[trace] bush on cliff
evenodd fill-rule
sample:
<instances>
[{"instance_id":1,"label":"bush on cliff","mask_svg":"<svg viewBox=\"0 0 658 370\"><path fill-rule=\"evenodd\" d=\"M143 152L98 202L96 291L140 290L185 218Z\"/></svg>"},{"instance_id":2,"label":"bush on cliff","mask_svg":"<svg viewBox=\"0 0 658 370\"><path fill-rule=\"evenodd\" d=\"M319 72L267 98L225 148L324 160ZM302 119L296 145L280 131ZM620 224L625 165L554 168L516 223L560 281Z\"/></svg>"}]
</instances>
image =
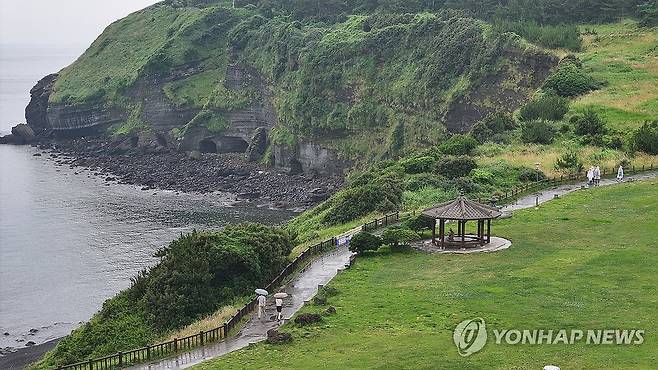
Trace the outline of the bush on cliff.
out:
<instances>
[{"instance_id":1,"label":"bush on cliff","mask_svg":"<svg viewBox=\"0 0 658 370\"><path fill-rule=\"evenodd\" d=\"M162 259L157 265L140 273L133 281L132 286L105 302L101 310L92 319L63 339L40 363L39 367L52 367L127 350L149 344L171 331L182 327L215 311L227 303L251 293L254 288L269 283L286 265L293 246L290 236L281 229L255 224L227 226L224 230L213 232L195 232L182 236L155 254Z\"/></svg>"}]
</instances>

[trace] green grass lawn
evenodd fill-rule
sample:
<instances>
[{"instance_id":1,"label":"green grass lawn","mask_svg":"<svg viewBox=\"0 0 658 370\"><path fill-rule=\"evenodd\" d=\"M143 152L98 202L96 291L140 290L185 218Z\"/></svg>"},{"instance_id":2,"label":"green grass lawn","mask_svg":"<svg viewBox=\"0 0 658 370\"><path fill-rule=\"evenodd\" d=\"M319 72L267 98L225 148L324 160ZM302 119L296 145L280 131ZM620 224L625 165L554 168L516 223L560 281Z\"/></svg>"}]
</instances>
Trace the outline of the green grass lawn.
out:
<instances>
[{"instance_id":1,"label":"green grass lawn","mask_svg":"<svg viewBox=\"0 0 658 370\"><path fill-rule=\"evenodd\" d=\"M353 268L339 275L330 284L341 292L328 300L338 312L315 326L303 328L287 323L285 330L292 332L295 339L292 344L272 345L261 343L200 365L200 369L277 368L313 369L318 368L397 368L503 369L540 368L547 364L556 364L564 369L585 368L653 368L658 362L658 292L658 180L577 192L539 208L517 212L513 218L495 222L493 232L514 241L511 249L498 253L460 256L430 255L415 252L359 258ZM495 345L491 329L645 329L644 344L631 346L601 345ZM452 332L457 323L472 317L485 318L489 331L489 340L483 350L469 357L459 357L452 340ZM301 312L320 312L324 307L310 305Z\"/></svg>"},{"instance_id":2,"label":"green grass lawn","mask_svg":"<svg viewBox=\"0 0 658 370\"><path fill-rule=\"evenodd\" d=\"M652 120L658 117L658 57L658 28L642 28L634 21L626 21L621 23L586 26L582 28L594 30L597 35L585 35L584 40L585 50L579 54L585 68L597 79L607 81L607 86L582 97L572 106L577 112L591 106L606 119L611 127L619 129L637 128L645 121Z\"/></svg>"}]
</instances>

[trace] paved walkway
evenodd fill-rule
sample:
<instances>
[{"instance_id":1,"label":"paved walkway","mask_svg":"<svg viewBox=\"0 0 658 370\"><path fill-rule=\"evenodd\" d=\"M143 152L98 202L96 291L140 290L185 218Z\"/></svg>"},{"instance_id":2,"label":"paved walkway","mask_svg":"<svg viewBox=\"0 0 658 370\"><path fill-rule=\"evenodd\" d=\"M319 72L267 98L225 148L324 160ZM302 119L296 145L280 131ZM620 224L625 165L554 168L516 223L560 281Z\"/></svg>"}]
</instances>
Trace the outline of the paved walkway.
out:
<instances>
[{"instance_id":1,"label":"paved walkway","mask_svg":"<svg viewBox=\"0 0 658 370\"><path fill-rule=\"evenodd\" d=\"M331 252L326 253L316 258L302 271L295 276L282 290L288 293L289 297L284 299L283 316L285 320L281 322L276 321L276 310L274 306L274 299L268 299L268 303L264 317L260 321L255 313L250 316L249 320L242 328L237 335L232 336L223 341L213 343L176 356L153 363L136 365L130 369L178 369L190 367L211 358L218 357L257 342L265 340L267 331L281 325L288 320L303 306L304 302L310 300L316 293L319 285L325 285L337 274L338 269L344 269L347 264L352 253L344 245Z\"/></svg>"},{"instance_id":2,"label":"paved walkway","mask_svg":"<svg viewBox=\"0 0 658 370\"><path fill-rule=\"evenodd\" d=\"M587 181L583 181L574 184L562 185L540 191L540 192L527 195L518 199L515 203L505 206L501 209L503 212L508 214L516 210L534 207L537 201L541 204L554 199L556 195L559 197L577 190L581 189L583 186L587 188ZM636 181L650 179L658 177L658 172L654 171L655 172L645 172L625 177L624 182ZM601 179L600 186L606 186L618 184L617 179Z\"/></svg>"}]
</instances>

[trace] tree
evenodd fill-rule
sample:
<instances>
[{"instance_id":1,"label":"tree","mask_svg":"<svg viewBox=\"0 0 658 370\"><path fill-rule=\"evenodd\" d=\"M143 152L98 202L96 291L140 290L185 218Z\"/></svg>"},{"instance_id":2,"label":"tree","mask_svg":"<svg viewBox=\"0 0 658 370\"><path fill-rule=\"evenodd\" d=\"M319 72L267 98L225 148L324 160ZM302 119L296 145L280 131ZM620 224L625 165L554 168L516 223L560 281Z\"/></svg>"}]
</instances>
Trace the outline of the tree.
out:
<instances>
[{"instance_id":1,"label":"tree","mask_svg":"<svg viewBox=\"0 0 658 370\"><path fill-rule=\"evenodd\" d=\"M522 127L521 136L522 141L527 143L546 144L552 143L555 137L556 133L556 128L547 121L539 120L535 120L528 122L524 123Z\"/></svg>"},{"instance_id":2,"label":"tree","mask_svg":"<svg viewBox=\"0 0 658 370\"><path fill-rule=\"evenodd\" d=\"M634 144L637 150L639 150L649 154L658 154L658 120L651 122L647 122L640 127L634 134Z\"/></svg>"},{"instance_id":3,"label":"tree","mask_svg":"<svg viewBox=\"0 0 658 370\"><path fill-rule=\"evenodd\" d=\"M402 227L390 227L384 231L382 235L382 240L383 244L390 245L392 250L397 249L401 246L407 246L408 242L419 239L421 237L416 232L410 229Z\"/></svg>"},{"instance_id":4,"label":"tree","mask_svg":"<svg viewBox=\"0 0 658 370\"><path fill-rule=\"evenodd\" d=\"M349 243L349 250L360 254L366 251L374 251L378 249L382 244L382 239L372 234L365 232L360 232L352 237Z\"/></svg>"}]
</instances>

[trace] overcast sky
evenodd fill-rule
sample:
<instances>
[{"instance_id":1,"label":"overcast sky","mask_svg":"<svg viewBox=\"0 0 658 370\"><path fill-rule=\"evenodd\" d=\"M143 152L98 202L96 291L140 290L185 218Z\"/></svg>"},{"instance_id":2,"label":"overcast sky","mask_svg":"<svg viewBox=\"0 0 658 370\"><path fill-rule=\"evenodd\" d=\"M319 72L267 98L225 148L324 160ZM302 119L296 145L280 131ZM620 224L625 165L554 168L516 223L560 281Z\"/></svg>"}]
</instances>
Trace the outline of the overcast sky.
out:
<instances>
[{"instance_id":1,"label":"overcast sky","mask_svg":"<svg viewBox=\"0 0 658 370\"><path fill-rule=\"evenodd\" d=\"M0 43L5 44L58 45L87 46L102 32L105 27L115 20L159 1L156 0L0 0Z\"/></svg>"}]
</instances>

